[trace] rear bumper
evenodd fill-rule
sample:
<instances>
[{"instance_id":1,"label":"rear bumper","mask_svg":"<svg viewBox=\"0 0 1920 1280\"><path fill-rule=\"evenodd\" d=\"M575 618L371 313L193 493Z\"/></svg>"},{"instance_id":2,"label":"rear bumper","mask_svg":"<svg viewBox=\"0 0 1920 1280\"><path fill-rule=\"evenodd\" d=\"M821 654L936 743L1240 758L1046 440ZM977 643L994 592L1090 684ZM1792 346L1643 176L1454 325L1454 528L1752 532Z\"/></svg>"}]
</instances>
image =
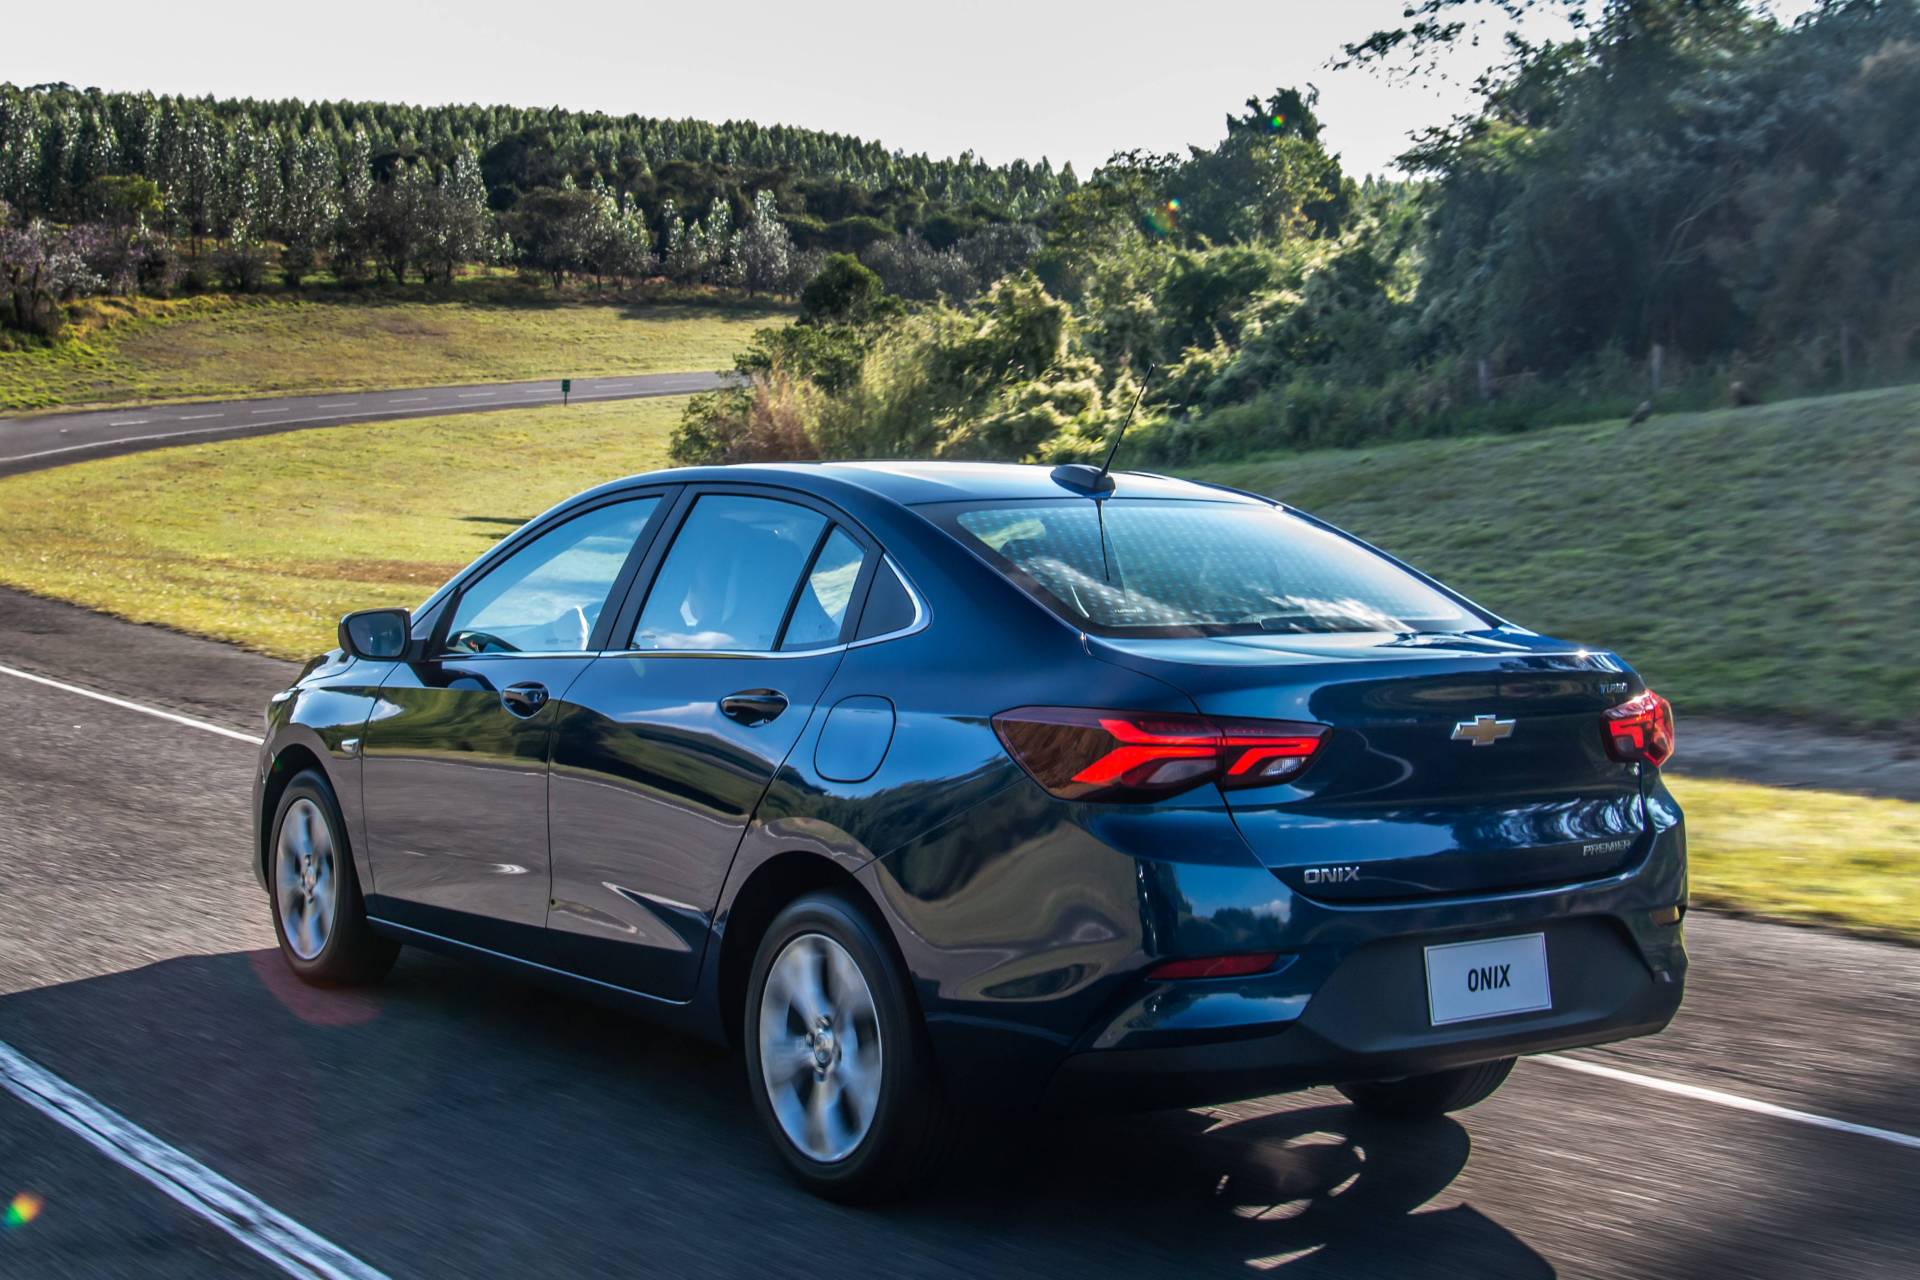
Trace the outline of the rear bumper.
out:
<instances>
[{"instance_id":1,"label":"rear bumper","mask_svg":"<svg viewBox=\"0 0 1920 1280\"><path fill-rule=\"evenodd\" d=\"M1351 951L1313 990L1296 1017L1276 1031L1272 1022L1206 1032L1195 1025L1194 1010L1219 1001L1274 1000L1280 990L1308 977L1289 968L1251 982L1191 983L1150 997L1129 1009L1125 1022L1124 1047L1089 1046L1066 1057L1054 1073L1046 1093L1048 1104L1069 1109L1143 1109L1220 1103L1320 1085L1427 1073L1501 1058L1607 1042L1658 1032L1674 1017L1684 994L1686 956L1676 927L1669 945L1647 950L1613 917L1596 916L1551 922L1545 926L1554 1008L1434 1028L1426 1004L1424 946L1521 930L1491 930L1382 940Z\"/></svg>"}]
</instances>

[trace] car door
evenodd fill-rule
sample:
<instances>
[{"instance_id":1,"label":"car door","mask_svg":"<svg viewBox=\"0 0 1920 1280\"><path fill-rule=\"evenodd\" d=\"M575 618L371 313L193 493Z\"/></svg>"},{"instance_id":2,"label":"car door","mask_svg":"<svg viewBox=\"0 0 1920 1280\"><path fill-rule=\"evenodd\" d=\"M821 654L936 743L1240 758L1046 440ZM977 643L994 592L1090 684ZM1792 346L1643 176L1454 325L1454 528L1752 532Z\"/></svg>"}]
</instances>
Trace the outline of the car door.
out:
<instances>
[{"instance_id":1,"label":"car door","mask_svg":"<svg viewBox=\"0 0 1920 1280\"><path fill-rule=\"evenodd\" d=\"M550 884L546 782L550 736L565 694L604 644L612 624L607 604L637 569L643 540L667 504L661 491L627 494L567 516L525 537L466 581L440 612L423 661L398 664L385 681L363 737L363 800L374 889L368 900L370 915L518 954L542 942Z\"/></svg>"},{"instance_id":2,"label":"car door","mask_svg":"<svg viewBox=\"0 0 1920 1280\"><path fill-rule=\"evenodd\" d=\"M783 491L689 490L678 530L622 617L633 619L624 652L603 654L581 676L556 720L549 794L554 886L548 922L556 962L575 972L668 999L685 999L692 990L725 874L759 799L793 747L844 654L847 626L879 555L867 538L827 509Z\"/></svg>"}]
</instances>

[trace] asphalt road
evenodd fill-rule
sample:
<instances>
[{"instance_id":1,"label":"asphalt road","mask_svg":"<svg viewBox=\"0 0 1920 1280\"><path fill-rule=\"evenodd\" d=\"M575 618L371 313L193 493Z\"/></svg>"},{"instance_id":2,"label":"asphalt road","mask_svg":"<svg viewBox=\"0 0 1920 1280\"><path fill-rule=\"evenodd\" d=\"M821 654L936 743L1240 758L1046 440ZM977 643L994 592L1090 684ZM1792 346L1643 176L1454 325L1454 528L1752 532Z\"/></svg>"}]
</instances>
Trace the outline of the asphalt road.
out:
<instances>
[{"instance_id":1,"label":"asphalt road","mask_svg":"<svg viewBox=\"0 0 1920 1280\"><path fill-rule=\"evenodd\" d=\"M0 476L87 459L205 440L359 422L559 404L563 397L558 380L356 392L62 412L0 419ZM725 376L714 371L573 379L570 401L585 402L695 393L718 387Z\"/></svg>"},{"instance_id":2,"label":"asphalt road","mask_svg":"<svg viewBox=\"0 0 1920 1280\"><path fill-rule=\"evenodd\" d=\"M446 960L408 951L387 984L364 992L320 992L293 983L272 951L266 904L246 868L248 743L0 673L8 730L0 739L0 1043L388 1277L577 1275L1029 1277L1289 1274L1299 1276L1902 1276L1920 1275L1920 1148L1648 1088L1666 1080L1906 1135L1920 1135L1920 951L1703 914L1688 922L1696 969L1686 1010L1666 1036L1572 1056L1636 1074L1626 1081L1529 1060L1491 1101L1457 1119L1408 1128L1364 1122L1326 1090L1201 1112L990 1131L937 1198L880 1212L817 1203L783 1181L755 1126L736 1059L635 1020ZM0 1276L286 1275L10 1093L0 1090L0 1201L31 1191L44 1205L32 1222L0 1229ZM0 595L0 661L246 730L286 667L198 641Z\"/></svg>"}]
</instances>

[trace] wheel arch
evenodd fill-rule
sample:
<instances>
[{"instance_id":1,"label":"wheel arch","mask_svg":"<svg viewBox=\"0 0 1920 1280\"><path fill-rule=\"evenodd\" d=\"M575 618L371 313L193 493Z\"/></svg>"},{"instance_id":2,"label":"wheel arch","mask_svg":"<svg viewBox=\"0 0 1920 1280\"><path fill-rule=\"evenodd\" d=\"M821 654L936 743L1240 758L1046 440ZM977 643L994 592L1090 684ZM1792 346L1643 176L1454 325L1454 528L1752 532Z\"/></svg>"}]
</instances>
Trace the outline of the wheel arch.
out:
<instances>
[{"instance_id":1,"label":"wheel arch","mask_svg":"<svg viewBox=\"0 0 1920 1280\"><path fill-rule=\"evenodd\" d=\"M750 873L731 900L720 934L714 988L718 1012L728 1044L739 1046L749 981L758 947L774 920L789 904L810 892L838 891L870 920L908 979L908 991L912 993L911 973L887 919L867 887L840 862L815 852L791 848L767 858Z\"/></svg>"},{"instance_id":2,"label":"wheel arch","mask_svg":"<svg viewBox=\"0 0 1920 1280\"><path fill-rule=\"evenodd\" d=\"M258 836L255 854L258 868L263 878L270 872L267 862L273 839L272 827L282 796L294 778L309 770L319 772L338 797L338 788L334 787L321 755L303 743L292 742L283 746L275 753L266 769L261 789L260 809L256 828Z\"/></svg>"}]
</instances>

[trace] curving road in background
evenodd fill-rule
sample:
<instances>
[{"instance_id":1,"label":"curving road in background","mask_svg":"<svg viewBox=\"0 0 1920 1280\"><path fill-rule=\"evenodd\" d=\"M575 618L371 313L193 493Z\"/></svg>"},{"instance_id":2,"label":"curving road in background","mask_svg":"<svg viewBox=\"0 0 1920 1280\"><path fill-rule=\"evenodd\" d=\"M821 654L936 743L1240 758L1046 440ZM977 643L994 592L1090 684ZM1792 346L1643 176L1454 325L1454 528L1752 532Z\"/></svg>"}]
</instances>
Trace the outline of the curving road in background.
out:
<instances>
[{"instance_id":1,"label":"curving road in background","mask_svg":"<svg viewBox=\"0 0 1920 1280\"><path fill-rule=\"evenodd\" d=\"M98 409L0 418L0 476L85 460L182 444L324 426L560 404L563 396L558 380L549 380L277 397ZM727 374L703 371L573 379L570 403L692 394L722 386Z\"/></svg>"},{"instance_id":2,"label":"curving road in background","mask_svg":"<svg viewBox=\"0 0 1920 1280\"><path fill-rule=\"evenodd\" d=\"M1456 1118L1407 1127L1368 1122L1326 1089L1200 1111L998 1128L939 1193L917 1204L860 1212L816 1202L785 1183L760 1134L736 1057L533 985L409 949L385 985L326 992L292 982L272 945L267 902L248 869L248 784L262 701L294 668L208 642L0 591L0 686L10 730L0 737L0 1200L30 1192L31 1220L0 1229L0 1276L326 1277L330 1280L617 1275L716 1277L827 1272L836 1280L1209 1276L1382 1277L1902 1277L1920 1276L1920 1092L1920 950L1700 913L1687 922L1695 966L1686 1007L1665 1036L1525 1062L1493 1100Z\"/></svg>"}]
</instances>

